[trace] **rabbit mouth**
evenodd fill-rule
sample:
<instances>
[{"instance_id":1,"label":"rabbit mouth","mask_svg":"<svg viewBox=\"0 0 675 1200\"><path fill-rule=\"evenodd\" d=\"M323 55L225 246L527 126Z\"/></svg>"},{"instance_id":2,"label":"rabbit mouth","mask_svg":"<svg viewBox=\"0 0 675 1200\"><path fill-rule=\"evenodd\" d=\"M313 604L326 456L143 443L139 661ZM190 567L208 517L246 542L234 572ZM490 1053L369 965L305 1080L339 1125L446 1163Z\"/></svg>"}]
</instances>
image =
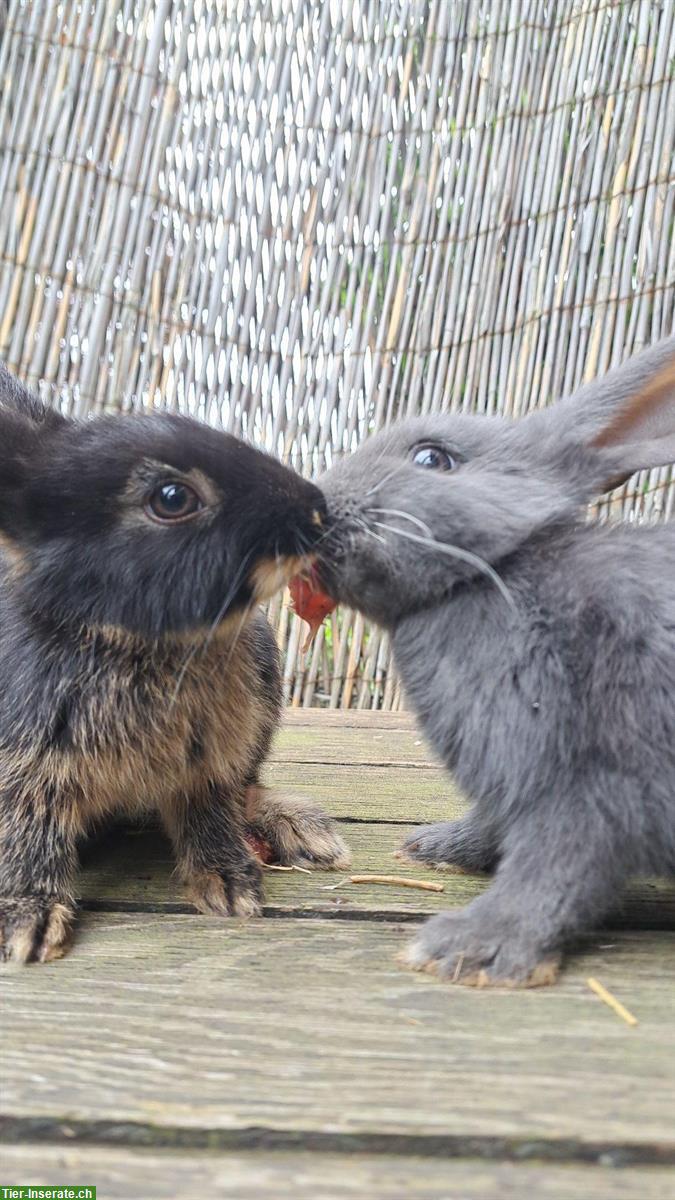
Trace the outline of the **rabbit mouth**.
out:
<instances>
[{"instance_id":1,"label":"rabbit mouth","mask_svg":"<svg viewBox=\"0 0 675 1200\"><path fill-rule=\"evenodd\" d=\"M264 559L255 566L249 577L249 582L255 602L262 602L268 600L288 584L295 576L305 574L311 571L316 556L312 554L272 557Z\"/></svg>"}]
</instances>

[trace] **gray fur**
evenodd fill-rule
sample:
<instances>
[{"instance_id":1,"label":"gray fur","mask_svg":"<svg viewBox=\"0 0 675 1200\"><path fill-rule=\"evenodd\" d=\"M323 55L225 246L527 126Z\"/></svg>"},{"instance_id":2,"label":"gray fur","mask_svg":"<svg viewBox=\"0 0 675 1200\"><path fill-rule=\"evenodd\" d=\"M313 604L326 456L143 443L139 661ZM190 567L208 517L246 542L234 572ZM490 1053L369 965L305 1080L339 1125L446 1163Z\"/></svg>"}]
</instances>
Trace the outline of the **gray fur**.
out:
<instances>
[{"instance_id":1,"label":"gray fur","mask_svg":"<svg viewBox=\"0 0 675 1200\"><path fill-rule=\"evenodd\" d=\"M585 522L582 507L608 480L633 469L636 452L629 439L600 451L590 443L621 405L675 354L673 338L548 411L515 422L475 416L431 416L406 422L375 436L320 480L333 524L320 570L328 591L388 628L405 691L431 744L474 804L463 820L417 830L404 846L404 856L418 863L497 871L491 888L459 913L441 913L426 924L406 955L409 963L466 983L547 983L563 944L617 905L622 885L631 874L675 875L675 526L596 525ZM411 449L422 441L444 446L459 464L450 472L425 469L411 462ZM477 555L498 572L507 597L475 562L453 559L433 541ZM661 422L662 443L652 446L655 463L672 450L675 415L671 408Z\"/></svg>"}]
</instances>

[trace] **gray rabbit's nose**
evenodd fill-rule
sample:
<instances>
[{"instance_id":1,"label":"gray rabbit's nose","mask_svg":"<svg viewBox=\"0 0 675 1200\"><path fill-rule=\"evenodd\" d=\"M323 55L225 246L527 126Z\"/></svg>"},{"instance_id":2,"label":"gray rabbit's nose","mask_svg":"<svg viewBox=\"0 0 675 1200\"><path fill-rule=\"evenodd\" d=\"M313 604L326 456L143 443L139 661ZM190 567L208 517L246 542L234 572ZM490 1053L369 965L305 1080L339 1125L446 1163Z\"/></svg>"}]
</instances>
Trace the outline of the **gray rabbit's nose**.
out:
<instances>
[{"instance_id":1,"label":"gray rabbit's nose","mask_svg":"<svg viewBox=\"0 0 675 1200\"><path fill-rule=\"evenodd\" d=\"M323 514L317 509L313 509L310 520L313 525L319 528L323 528L324 523Z\"/></svg>"}]
</instances>

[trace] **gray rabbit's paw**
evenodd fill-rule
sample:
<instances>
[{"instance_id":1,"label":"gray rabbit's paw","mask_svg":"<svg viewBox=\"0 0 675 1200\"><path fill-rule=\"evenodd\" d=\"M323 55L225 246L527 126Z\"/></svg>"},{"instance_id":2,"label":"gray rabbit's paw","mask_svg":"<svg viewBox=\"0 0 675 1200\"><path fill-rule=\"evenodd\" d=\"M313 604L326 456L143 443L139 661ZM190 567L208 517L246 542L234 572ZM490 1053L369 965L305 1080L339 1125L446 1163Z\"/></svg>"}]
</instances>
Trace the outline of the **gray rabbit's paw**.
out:
<instances>
[{"instance_id":1,"label":"gray rabbit's paw","mask_svg":"<svg viewBox=\"0 0 675 1200\"><path fill-rule=\"evenodd\" d=\"M315 804L302 798L278 795L273 791L258 786L250 790L247 800L248 838L262 847L265 860L285 866L297 866L321 870L344 869L350 865L350 852L348 846L339 833L335 822Z\"/></svg>"},{"instance_id":2,"label":"gray rabbit's paw","mask_svg":"<svg viewBox=\"0 0 675 1200\"><path fill-rule=\"evenodd\" d=\"M553 983L557 976L561 956L543 952L536 943L518 935L517 929L502 927L465 911L455 913L443 912L427 921L416 937L399 956L401 962L410 968L434 974L450 982L469 986L534 987Z\"/></svg>"},{"instance_id":3,"label":"gray rabbit's paw","mask_svg":"<svg viewBox=\"0 0 675 1200\"><path fill-rule=\"evenodd\" d=\"M0 962L5 961L20 963L49 962L62 956L65 952L69 942L73 913L70 907L58 900L41 897L19 897L15 898L1 897L0 902Z\"/></svg>"},{"instance_id":4,"label":"gray rabbit's paw","mask_svg":"<svg viewBox=\"0 0 675 1200\"><path fill-rule=\"evenodd\" d=\"M186 882L186 889L189 900L201 913L226 917L253 917L261 915L263 894L262 883L262 870L252 858L249 863L244 864L234 873L223 873L205 870L195 871Z\"/></svg>"},{"instance_id":5,"label":"gray rabbit's paw","mask_svg":"<svg viewBox=\"0 0 675 1200\"><path fill-rule=\"evenodd\" d=\"M414 830L394 856L398 859L416 865L422 865L464 873L481 873L493 869L495 855L491 848L482 845L474 830L470 830L462 820L451 822L442 822L428 826L421 826Z\"/></svg>"}]
</instances>

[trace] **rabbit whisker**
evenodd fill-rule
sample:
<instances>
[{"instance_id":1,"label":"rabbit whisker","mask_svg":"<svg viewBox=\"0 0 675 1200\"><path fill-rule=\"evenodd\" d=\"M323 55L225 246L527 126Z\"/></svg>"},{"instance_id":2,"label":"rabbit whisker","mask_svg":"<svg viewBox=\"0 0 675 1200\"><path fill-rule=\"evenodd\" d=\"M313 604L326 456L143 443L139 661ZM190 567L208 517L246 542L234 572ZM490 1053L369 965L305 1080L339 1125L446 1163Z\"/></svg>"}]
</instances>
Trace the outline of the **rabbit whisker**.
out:
<instances>
[{"instance_id":1,"label":"rabbit whisker","mask_svg":"<svg viewBox=\"0 0 675 1200\"><path fill-rule=\"evenodd\" d=\"M246 606L243 611L241 620L231 640L228 654L221 666L221 669L224 673L229 665L233 654L242 632L255 606L254 602L250 601Z\"/></svg>"},{"instance_id":2,"label":"rabbit whisker","mask_svg":"<svg viewBox=\"0 0 675 1200\"><path fill-rule=\"evenodd\" d=\"M355 518L355 522L358 526L360 528L370 536L381 543L386 545L386 539L381 535L375 532L365 521Z\"/></svg>"},{"instance_id":3,"label":"rabbit whisker","mask_svg":"<svg viewBox=\"0 0 675 1200\"><path fill-rule=\"evenodd\" d=\"M370 512L387 516L399 517L407 520L416 526L429 538L435 541L433 533L429 526L424 522L412 514L401 510L385 508L372 508Z\"/></svg>"},{"instance_id":4,"label":"rabbit whisker","mask_svg":"<svg viewBox=\"0 0 675 1200\"><path fill-rule=\"evenodd\" d=\"M366 498L372 495L388 482L391 478L402 470L408 464L399 464L373 486L365 492Z\"/></svg>"},{"instance_id":5,"label":"rabbit whisker","mask_svg":"<svg viewBox=\"0 0 675 1200\"><path fill-rule=\"evenodd\" d=\"M514 612L519 612L511 593L493 567L480 557L467 550L404 530L395 527L382 522L374 522L378 527L417 543L437 550L438 552L467 563L475 567L491 581Z\"/></svg>"},{"instance_id":6,"label":"rabbit whisker","mask_svg":"<svg viewBox=\"0 0 675 1200\"><path fill-rule=\"evenodd\" d=\"M177 679L173 695L170 704L170 708L174 705L177 699L188 669L198 653L206 651L230 603L239 587L245 571L253 553L253 548L244 557L222 604L205 636L191 647L186 657ZM250 606L244 613L247 617Z\"/></svg>"}]
</instances>

